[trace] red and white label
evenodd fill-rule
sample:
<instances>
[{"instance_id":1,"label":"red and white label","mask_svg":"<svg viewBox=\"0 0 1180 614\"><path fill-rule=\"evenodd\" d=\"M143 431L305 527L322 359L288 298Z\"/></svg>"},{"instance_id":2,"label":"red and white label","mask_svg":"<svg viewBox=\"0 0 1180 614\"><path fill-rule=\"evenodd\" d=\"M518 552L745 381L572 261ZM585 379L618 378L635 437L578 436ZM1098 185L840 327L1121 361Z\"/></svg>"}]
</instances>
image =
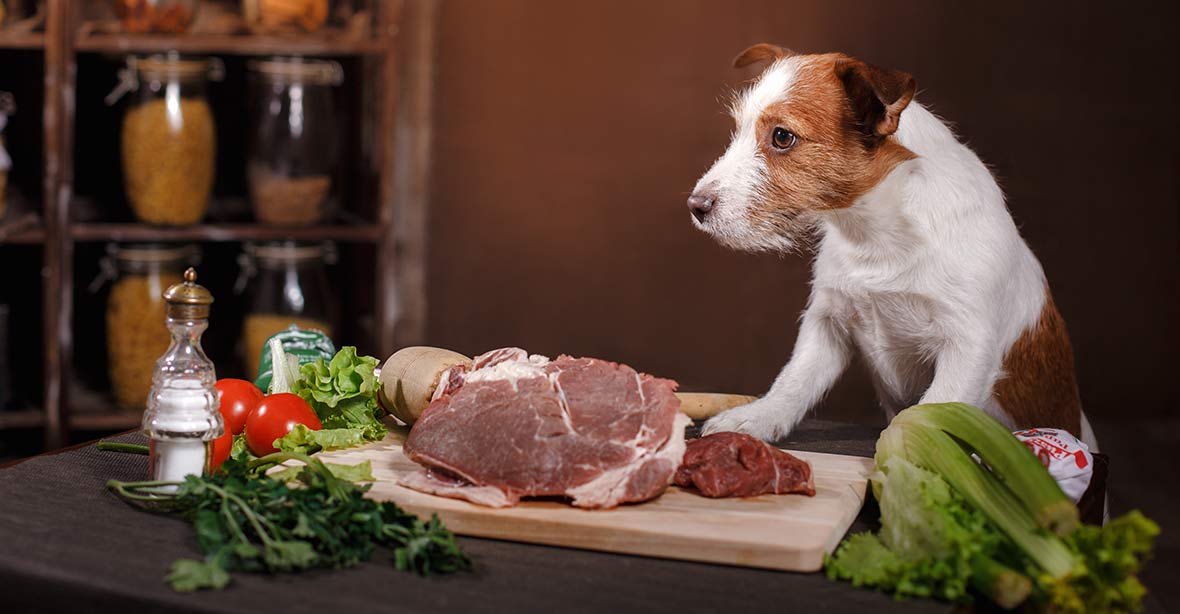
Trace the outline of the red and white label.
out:
<instances>
[{"instance_id":1,"label":"red and white label","mask_svg":"<svg viewBox=\"0 0 1180 614\"><path fill-rule=\"evenodd\" d=\"M1077 502L1088 487L1092 476L1093 458L1086 445L1065 431L1052 428L1037 428L1015 432L1014 435L1023 443L1030 448L1058 483L1067 496Z\"/></svg>"}]
</instances>

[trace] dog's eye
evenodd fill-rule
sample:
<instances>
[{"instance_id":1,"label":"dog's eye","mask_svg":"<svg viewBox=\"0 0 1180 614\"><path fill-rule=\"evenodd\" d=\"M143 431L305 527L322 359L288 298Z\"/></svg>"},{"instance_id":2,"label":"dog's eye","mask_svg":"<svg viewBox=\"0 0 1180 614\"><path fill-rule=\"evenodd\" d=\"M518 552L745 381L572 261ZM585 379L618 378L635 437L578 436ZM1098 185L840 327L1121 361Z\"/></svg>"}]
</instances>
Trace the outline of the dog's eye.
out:
<instances>
[{"instance_id":1,"label":"dog's eye","mask_svg":"<svg viewBox=\"0 0 1180 614\"><path fill-rule=\"evenodd\" d=\"M785 128L777 127L773 129L772 138L772 142L775 148L782 150L788 150L796 144L797 138L795 134Z\"/></svg>"}]
</instances>

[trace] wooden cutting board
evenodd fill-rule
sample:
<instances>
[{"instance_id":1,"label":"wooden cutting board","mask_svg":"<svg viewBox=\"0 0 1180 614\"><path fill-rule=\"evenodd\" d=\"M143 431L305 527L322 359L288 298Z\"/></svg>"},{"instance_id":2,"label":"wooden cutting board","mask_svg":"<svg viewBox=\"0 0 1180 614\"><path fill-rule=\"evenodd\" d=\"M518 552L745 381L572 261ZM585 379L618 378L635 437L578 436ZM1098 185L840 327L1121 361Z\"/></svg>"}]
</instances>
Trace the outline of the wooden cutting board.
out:
<instances>
[{"instance_id":1,"label":"wooden cutting board","mask_svg":"<svg viewBox=\"0 0 1180 614\"><path fill-rule=\"evenodd\" d=\"M435 512L457 534L630 554L804 572L821 570L824 554L830 553L846 532L864 502L868 477L874 469L872 459L808 452L790 452L812 464L816 490L814 498L797 495L767 495L751 498L711 499L674 487L655 500L608 510L584 510L556 501L525 501L513 508L495 509L406 489L395 484L398 476L420 467L404 456L401 447L408 429L397 426L383 441L356 448L318 454L323 461L350 464L371 460L376 482L368 494L372 499L393 501L408 511L425 516Z\"/></svg>"}]
</instances>

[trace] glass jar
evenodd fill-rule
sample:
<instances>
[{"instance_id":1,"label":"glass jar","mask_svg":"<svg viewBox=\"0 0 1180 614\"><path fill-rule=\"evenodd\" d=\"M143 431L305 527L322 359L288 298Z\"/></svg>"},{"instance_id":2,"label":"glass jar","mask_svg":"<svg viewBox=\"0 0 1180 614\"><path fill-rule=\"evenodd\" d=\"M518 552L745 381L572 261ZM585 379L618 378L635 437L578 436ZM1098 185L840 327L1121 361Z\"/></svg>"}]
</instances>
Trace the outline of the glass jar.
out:
<instances>
[{"instance_id":1,"label":"glass jar","mask_svg":"<svg viewBox=\"0 0 1180 614\"><path fill-rule=\"evenodd\" d=\"M5 196L8 173L11 166L11 160L5 146L5 140L3 134L7 124L9 115L15 114L16 106L12 94L5 92L0 92L0 222L5 217L7 208Z\"/></svg>"},{"instance_id":2,"label":"glass jar","mask_svg":"<svg viewBox=\"0 0 1180 614\"><path fill-rule=\"evenodd\" d=\"M127 57L127 68L120 72L121 82L106 100L111 103L127 92L134 92L122 122L122 159L125 190L133 212L140 221L160 225L188 225L198 223L205 215L214 178L216 145L215 123L206 95L208 80L221 80L223 68L218 59L181 59L176 53L167 56Z\"/></svg>"},{"instance_id":3,"label":"glass jar","mask_svg":"<svg viewBox=\"0 0 1180 614\"><path fill-rule=\"evenodd\" d=\"M198 0L114 0L115 11L121 21L123 30L130 33L181 33L187 31L193 21L198 4Z\"/></svg>"},{"instance_id":4,"label":"glass jar","mask_svg":"<svg viewBox=\"0 0 1180 614\"><path fill-rule=\"evenodd\" d=\"M270 336L293 325L302 329L317 330L332 337L335 306L326 273L326 265L335 262L334 248L329 244L304 244L288 241L255 245L247 244L241 257L242 275L239 279L238 290L247 289L246 311L243 323L243 359L247 373L258 369L264 345Z\"/></svg>"},{"instance_id":5,"label":"glass jar","mask_svg":"<svg viewBox=\"0 0 1180 614\"><path fill-rule=\"evenodd\" d=\"M119 408L144 408L150 390L156 361L169 347L171 336L165 324L164 290L180 282L183 269L195 261L197 253L194 246L129 245L125 246L110 245L107 249L109 256L102 262L103 274L95 285L105 277L114 279L107 302L106 323L109 372L113 395Z\"/></svg>"},{"instance_id":6,"label":"glass jar","mask_svg":"<svg viewBox=\"0 0 1180 614\"><path fill-rule=\"evenodd\" d=\"M337 153L338 122L334 109L332 88L343 83L343 71L337 62L286 58L273 58L268 60L249 62L249 101L252 131L248 141L247 178L256 219L267 224L296 226L316 224L324 219Z\"/></svg>"}]
</instances>

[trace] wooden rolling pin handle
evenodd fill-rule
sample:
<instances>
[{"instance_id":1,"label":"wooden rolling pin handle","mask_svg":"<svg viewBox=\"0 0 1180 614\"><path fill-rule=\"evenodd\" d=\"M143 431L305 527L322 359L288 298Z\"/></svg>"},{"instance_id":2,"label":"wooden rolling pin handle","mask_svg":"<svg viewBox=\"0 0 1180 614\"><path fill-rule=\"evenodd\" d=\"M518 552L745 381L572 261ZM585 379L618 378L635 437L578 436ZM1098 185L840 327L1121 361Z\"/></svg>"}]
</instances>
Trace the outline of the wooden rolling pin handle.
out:
<instances>
[{"instance_id":1,"label":"wooden rolling pin handle","mask_svg":"<svg viewBox=\"0 0 1180 614\"><path fill-rule=\"evenodd\" d=\"M443 372L457 365L471 366L471 359L461 354L445 349L423 346L412 346L400 350L387 359L381 368L379 398L381 405L399 419L408 424L413 424L429 404ZM703 420L729 409L754 401L755 397L744 395L709 393L676 393L681 401L681 411L694 420Z\"/></svg>"},{"instance_id":2,"label":"wooden rolling pin handle","mask_svg":"<svg viewBox=\"0 0 1180 614\"><path fill-rule=\"evenodd\" d=\"M691 393L681 392L676 394L681 401L680 411L695 420L702 420L710 418L729 409L755 401L757 397L746 395L718 393Z\"/></svg>"}]
</instances>

